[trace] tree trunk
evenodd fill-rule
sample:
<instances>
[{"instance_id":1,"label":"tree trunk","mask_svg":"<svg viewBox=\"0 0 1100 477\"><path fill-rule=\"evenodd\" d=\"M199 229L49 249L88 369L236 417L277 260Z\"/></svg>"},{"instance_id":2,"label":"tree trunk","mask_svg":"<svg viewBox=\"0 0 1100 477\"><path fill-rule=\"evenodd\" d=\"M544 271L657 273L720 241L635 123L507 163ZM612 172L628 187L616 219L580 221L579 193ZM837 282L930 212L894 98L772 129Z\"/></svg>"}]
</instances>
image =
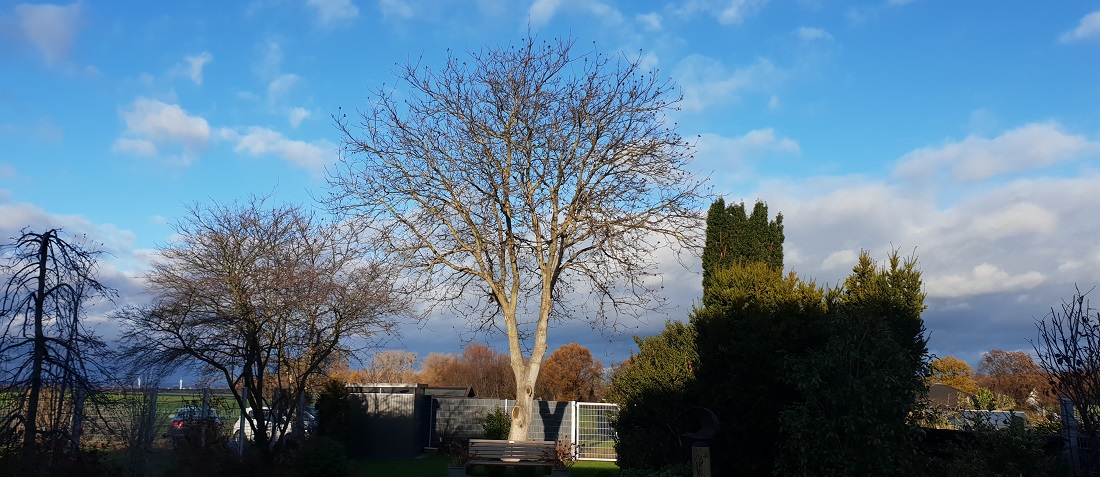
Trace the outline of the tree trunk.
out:
<instances>
[{"instance_id":1,"label":"tree trunk","mask_svg":"<svg viewBox=\"0 0 1100 477\"><path fill-rule=\"evenodd\" d=\"M528 440L533 411L534 387L538 371L538 365L534 365L530 362L515 370L516 382L516 403L511 411L511 425L509 433L509 440L524 441Z\"/></svg>"},{"instance_id":2,"label":"tree trunk","mask_svg":"<svg viewBox=\"0 0 1100 477\"><path fill-rule=\"evenodd\" d=\"M49 246L54 232L51 230L40 236L39 261L39 271L34 302L35 310L33 359L30 380L30 388L28 397L26 418L24 423L23 456L23 475L33 475L36 469L36 448L38 408L42 383L42 370L47 344L43 329L44 307L46 291L45 287L46 281Z\"/></svg>"}]
</instances>

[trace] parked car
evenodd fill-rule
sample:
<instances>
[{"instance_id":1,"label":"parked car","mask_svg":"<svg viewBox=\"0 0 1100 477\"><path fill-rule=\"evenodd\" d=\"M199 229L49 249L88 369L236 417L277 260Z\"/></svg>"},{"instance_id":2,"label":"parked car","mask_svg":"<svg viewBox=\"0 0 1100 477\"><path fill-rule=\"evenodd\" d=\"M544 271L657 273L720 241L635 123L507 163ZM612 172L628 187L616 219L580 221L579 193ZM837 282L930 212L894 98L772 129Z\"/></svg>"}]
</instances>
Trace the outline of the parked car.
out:
<instances>
[{"instance_id":1,"label":"parked car","mask_svg":"<svg viewBox=\"0 0 1100 477\"><path fill-rule=\"evenodd\" d=\"M268 431L275 437L271 441L273 445L283 438L283 428L287 434L292 432L294 423L287 421L285 416L276 417L275 413L265 406L263 411ZM254 431L251 425L241 417L232 426L230 444L235 447L243 434L245 440L253 441ZM306 437L310 436L316 431L317 423L316 410L312 408L301 409L303 420L303 431ZM253 409L247 409L248 418L253 418Z\"/></svg>"},{"instance_id":2,"label":"parked car","mask_svg":"<svg viewBox=\"0 0 1100 477\"><path fill-rule=\"evenodd\" d=\"M167 434L173 444L177 446L200 433L203 425L211 437L215 436L221 431L222 423L215 408L208 408L204 419L202 408L193 406L180 408L170 422Z\"/></svg>"}]
</instances>

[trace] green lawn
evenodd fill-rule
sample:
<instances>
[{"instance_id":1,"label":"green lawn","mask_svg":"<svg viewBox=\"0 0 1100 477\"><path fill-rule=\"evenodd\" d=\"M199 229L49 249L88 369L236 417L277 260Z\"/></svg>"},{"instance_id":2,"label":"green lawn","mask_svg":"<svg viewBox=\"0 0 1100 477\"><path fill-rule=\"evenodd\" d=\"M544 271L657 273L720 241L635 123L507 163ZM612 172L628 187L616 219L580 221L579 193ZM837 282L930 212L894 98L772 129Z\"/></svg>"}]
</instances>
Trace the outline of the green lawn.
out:
<instances>
[{"instance_id":1,"label":"green lawn","mask_svg":"<svg viewBox=\"0 0 1100 477\"><path fill-rule=\"evenodd\" d=\"M428 477L444 477L449 463L447 458L440 456L428 456L423 458L413 459L396 459L362 460L356 462L355 476L364 477L389 476ZM619 473L617 466L613 462L579 461L573 467L572 477L617 477ZM508 476L514 475L509 471Z\"/></svg>"}]
</instances>

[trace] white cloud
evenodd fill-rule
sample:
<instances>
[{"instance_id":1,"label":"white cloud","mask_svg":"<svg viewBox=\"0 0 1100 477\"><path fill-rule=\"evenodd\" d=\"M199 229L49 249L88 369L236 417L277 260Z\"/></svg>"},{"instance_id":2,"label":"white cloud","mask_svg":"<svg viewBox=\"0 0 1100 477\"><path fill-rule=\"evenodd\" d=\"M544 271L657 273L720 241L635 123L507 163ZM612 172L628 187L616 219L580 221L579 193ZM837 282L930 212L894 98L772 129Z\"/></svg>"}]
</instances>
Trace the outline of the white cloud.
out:
<instances>
[{"instance_id":1,"label":"white cloud","mask_svg":"<svg viewBox=\"0 0 1100 477\"><path fill-rule=\"evenodd\" d=\"M276 42L273 41L268 43L267 47L262 59L258 64L256 69L261 77L266 78L272 78L276 77L280 74L284 55L281 46Z\"/></svg>"},{"instance_id":2,"label":"white cloud","mask_svg":"<svg viewBox=\"0 0 1100 477\"><path fill-rule=\"evenodd\" d=\"M506 12L508 6L512 2L509 0L476 0L479 9L483 14L490 15L498 15Z\"/></svg>"},{"instance_id":3,"label":"white cloud","mask_svg":"<svg viewBox=\"0 0 1100 477\"><path fill-rule=\"evenodd\" d=\"M795 141L786 137L777 137L775 130L771 128L753 130L740 137L728 138L710 134L701 135L697 147L701 152L718 152L732 157L745 158L755 156L765 152L796 154L800 153L800 145Z\"/></svg>"},{"instance_id":4,"label":"white cloud","mask_svg":"<svg viewBox=\"0 0 1100 477\"><path fill-rule=\"evenodd\" d=\"M1014 203L998 210L991 211L974 219L966 233L989 240L997 240L1003 238L1026 234L1049 234L1056 230L1058 223L1058 218L1054 213L1032 203Z\"/></svg>"},{"instance_id":5,"label":"white cloud","mask_svg":"<svg viewBox=\"0 0 1100 477\"><path fill-rule=\"evenodd\" d=\"M913 2L913 0L886 0L884 3L875 5L868 5L854 6L849 8L846 15L849 20L854 23L861 23L875 19L881 12L889 8L901 7Z\"/></svg>"},{"instance_id":6,"label":"white cloud","mask_svg":"<svg viewBox=\"0 0 1100 477\"><path fill-rule=\"evenodd\" d=\"M1061 42L1068 43L1090 39L1100 39L1100 11L1096 11L1088 14L1082 18L1076 28L1064 33L1060 38Z\"/></svg>"},{"instance_id":7,"label":"white cloud","mask_svg":"<svg viewBox=\"0 0 1100 477\"><path fill-rule=\"evenodd\" d=\"M317 9L319 23L323 26L330 26L339 23L349 21L357 17L359 13L358 8L353 4L351 0L307 0L307 5Z\"/></svg>"},{"instance_id":8,"label":"white cloud","mask_svg":"<svg viewBox=\"0 0 1100 477\"><path fill-rule=\"evenodd\" d=\"M528 12L529 21L534 25L543 25L549 22L561 6L562 0L535 0L531 5Z\"/></svg>"},{"instance_id":9,"label":"white cloud","mask_svg":"<svg viewBox=\"0 0 1100 477\"><path fill-rule=\"evenodd\" d=\"M33 44L44 57L49 64L56 64L66 59L74 41L81 19L81 5L79 2L66 6L43 4L19 4L15 6L15 13L18 18L19 25L25 38Z\"/></svg>"},{"instance_id":10,"label":"white cloud","mask_svg":"<svg viewBox=\"0 0 1100 477\"><path fill-rule=\"evenodd\" d=\"M206 120L198 116L190 115L177 104L169 104L149 98L139 97L126 109L119 112L127 127L125 136L115 141L113 149L117 151L147 155L155 155L159 153L159 147L165 145L177 145L182 146L184 154L182 158L185 163L190 161L191 157L207 145L210 138L210 128Z\"/></svg>"},{"instance_id":11,"label":"white cloud","mask_svg":"<svg viewBox=\"0 0 1100 477\"><path fill-rule=\"evenodd\" d=\"M718 17L719 22L723 24L740 24L749 16L756 15L768 2L768 0L728 0L719 12Z\"/></svg>"},{"instance_id":12,"label":"white cloud","mask_svg":"<svg viewBox=\"0 0 1100 477\"><path fill-rule=\"evenodd\" d=\"M61 229L63 238L82 245L86 250L101 250L107 253L97 259L97 278L102 284L119 292L115 305L120 306L141 304L145 300L144 287L134 270L146 268L148 263L140 257L141 251L133 249L137 238L134 233L111 224L95 223L80 215L67 215L52 213L33 204L13 202L7 197L0 196L0 236L7 238L19 236L24 228L37 232L53 229ZM98 321L104 318L96 312L97 306L88 308L88 321ZM96 332L103 333L103 338L113 338L100 327ZM87 242L82 241L86 236Z\"/></svg>"},{"instance_id":13,"label":"white cloud","mask_svg":"<svg viewBox=\"0 0 1100 477\"><path fill-rule=\"evenodd\" d=\"M600 1L588 0L535 0L528 11L528 17L531 25L540 26L549 23L558 12L567 10L576 12L580 12L610 24L620 24L623 20L621 13L616 9Z\"/></svg>"},{"instance_id":14,"label":"white cloud","mask_svg":"<svg viewBox=\"0 0 1100 477\"><path fill-rule=\"evenodd\" d=\"M660 63L659 59L655 53L651 51L646 51L648 52L644 52L638 62L638 68L642 71L652 71L656 69Z\"/></svg>"},{"instance_id":15,"label":"white cloud","mask_svg":"<svg viewBox=\"0 0 1100 477\"><path fill-rule=\"evenodd\" d=\"M379 8L385 18L391 18L407 19L413 17L415 12L412 6L403 0L379 0Z\"/></svg>"},{"instance_id":16,"label":"white cloud","mask_svg":"<svg viewBox=\"0 0 1100 477\"><path fill-rule=\"evenodd\" d=\"M764 180L758 190L742 192L747 199L760 198L767 201L772 212L783 212L789 264L803 276L817 278L819 283L835 283L846 275L850 266L855 264L851 251L866 250L879 261L893 248L918 257L930 298L956 304L974 297L1003 294L1005 300L1019 298L1024 290L1031 294L1029 300L1057 302L1048 292L1071 289L1074 283L1095 283L1095 271L1100 265L1100 247L1095 246L1095 237L1100 235L1100 222L1095 220L1095 191L1100 189L1100 173L1088 172L1076 177L1051 177L971 184L925 182L892 184L857 176ZM1034 310L1025 312L1020 318L1027 318Z\"/></svg>"},{"instance_id":17,"label":"white cloud","mask_svg":"<svg viewBox=\"0 0 1100 477\"><path fill-rule=\"evenodd\" d=\"M821 263L820 268L824 270L848 270L856 264L859 256L857 251L847 249L836 251L828 255Z\"/></svg>"},{"instance_id":18,"label":"white cloud","mask_svg":"<svg viewBox=\"0 0 1100 477\"><path fill-rule=\"evenodd\" d=\"M113 151L148 157L155 157L157 154L157 146L151 141L143 139L123 138L118 138L111 147Z\"/></svg>"},{"instance_id":19,"label":"white cloud","mask_svg":"<svg viewBox=\"0 0 1100 477\"><path fill-rule=\"evenodd\" d=\"M290 110L288 117L289 122L292 127L297 128L302 122L304 120L310 116L310 112L304 108L299 107L295 107Z\"/></svg>"},{"instance_id":20,"label":"white cloud","mask_svg":"<svg viewBox=\"0 0 1100 477\"><path fill-rule=\"evenodd\" d=\"M673 76L683 89L684 98L681 105L684 109L697 111L720 104L726 101L739 98L742 93L771 89L784 75L771 61L762 58L749 65L738 68L731 72L719 61L702 55L694 54L687 57L676 66Z\"/></svg>"},{"instance_id":21,"label":"white cloud","mask_svg":"<svg viewBox=\"0 0 1100 477\"><path fill-rule=\"evenodd\" d=\"M302 141L288 139L280 133L266 128L258 127L249 127L243 135L231 130L223 129L220 135L226 139L235 141L234 151L240 153L247 153L254 156L269 155L274 155L285 161L319 174L326 166L336 161L335 145L327 141L322 140L309 143Z\"/></svg>"},{"instance_id":22,"label":"white cloud","mask_svg":"<svg viewBox=\"0 0 1100 477\"><path fill-rule=\"evenodd\" d=\"M939 298L954 298L994 293L1013 292L1032 289L1042 284L1046 281L1042 273L1035 271L1029 271L1021 274L1013 275L989 263L981 263L965 273L940 276L926 274L923 278L928 296Z\"/></svg>"},{"instance_id":23,"label":"white cloud","mask_svg":"<svg viewBox=\"0 0 1100 477\"><path fill-rule=\"evenodd\" d=\"M674 11L683 15L692 15L698 13L708 14L714 17L722 24L727 25L743 23L745 19L758 13L768 4L770 0L687 0L673 7Z\"/></svg>"},{"instance_id":24,"label":"white cloud","mask_svg":"<svg viewBox=\"0 0 1100 477\"><path fill-rule=\"evenodd\" d=\"M937 147L926 147L907 154L900 160L895 169L895 176L909 178L934 176L941 168L948 168L957 181L978 181L1003 174L1046 167L1100 151L1100 144L1078 135L1064 134L1057 123L1033 123L1007 132L993 139L971 136L962 141Z\"/></svg>"},{"instance_id":25,"label":"white cloud","mask_svg":"<svg viewBox=\"0 0 1100 477\"><path fill-rule=\"evenodd\" d=\"M636 16L636 18L646 31L660 31L662 28L662 18L660 14L653 12L646 14L640 14Z\"/></svg>"},{"instance_id":26,"label":"white cloud","mask_svg":"<svg viewBox=\"0 0 1100 477\"><path fill-rule=\"evenodd\" d=\"M798 142L790 138L778 136L773 128L751 130L742 136L734 137L726 137L714 134L700 134L695 145L695 159L693 163L696 168L718 176L712 178L726 184L755 180L755 168L751 163L762 158L772 159L777 156L797 155L801 152Z\"/></svg>"},{"instance_id":27,"label":"white cloud","mask_svg":"<svg viewBox=\"0 0 1100 477\"><path fill-rule=\"evenodd\" d=\"M822 40L832 40L833 36L825 30L820 28L806 27L801 27L796 30L796 35L801 39L805 41Z\"/></svg>"},{"instance_id":28,"label":"white cloud","mask_svg":"<svg viewBox=\"0 0 1100 477\"><path fill-rule=\"evenodd\" d=\"M182 64L178 64L173 70L176 74L181 74L188 77L197 85L203 84L203 67L213 59L210 53L205 51L197 55L185 57L186 65Z\"/></svg>"},{"instance_id":29,"label":"white cloud","mask_svg":"<svg viewBox=\"0 0 1100 477\"><path fill-rule=\"evenodd\" d=\"M300 79L298 75L287 73L279 75L268 84L268 93L269 99L274 101L287 94L290 90Z\"/></svg>"}]
</instances>

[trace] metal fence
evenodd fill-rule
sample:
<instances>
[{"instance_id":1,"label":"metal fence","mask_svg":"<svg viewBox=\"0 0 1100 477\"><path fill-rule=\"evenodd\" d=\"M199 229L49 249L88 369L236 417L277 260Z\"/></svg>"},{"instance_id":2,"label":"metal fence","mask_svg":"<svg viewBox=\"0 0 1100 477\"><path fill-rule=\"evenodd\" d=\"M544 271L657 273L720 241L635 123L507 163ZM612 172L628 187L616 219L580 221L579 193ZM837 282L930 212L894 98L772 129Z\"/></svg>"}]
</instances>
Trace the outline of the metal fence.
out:
<instances>
[{"instance_id":1,"label":"metal fence","mask_svg":"<svg viewBox=\"0 0 1100 477\"><path fill-rule=\"evenodd\" d=\"M567 438L578 447L578 458L582 460L616 460L616 454L614 444L616 435L610 421L618 408L616 404L544 401L534 401L531 424L528 433L528 439L554 441ZM432 398L431 403L432 408L429 414L427 447L438 447L455 438L484 438L484 421L486 416L498 407L508 411L515 405L515 400L472 398Z\"/></svg>"},{"instance_id":2,"label":"metal fence","mask_svg":"<svg viewBox=\"0 0 1100 477\"><path fill-rule=\"evenodd\" d=\"M168 426L180 407L201 407L204 400L204 389L162 389L155 393L155 400L150 398L151 394L117 394L96 407L87 409L83 413L83 440L87 442L108 445L125 443L130 434L137 432L138 418L151 418L155 431L155 437L162 438L166 435ZM236 402L228 390L206 390L206 405L215 410L223 425L222 432L231 432L230 428L240 415Z\"/></svg>"},{"instance_id":3,"label":"metal fence","mask_svg":"<svg viewBox=\"0 0 1100 477\"><path fill-rule=\"evenodd\" d=\"M615 442L617 438L617 434L611 424L613 417L618 410L617 404L573 402L574 410L573 415L578 417L574 420L571 434L573 443L577 445L579 450L578 458L582 460L603 460L612 461L616 460Z\"/></svg>"}]
</instances>

